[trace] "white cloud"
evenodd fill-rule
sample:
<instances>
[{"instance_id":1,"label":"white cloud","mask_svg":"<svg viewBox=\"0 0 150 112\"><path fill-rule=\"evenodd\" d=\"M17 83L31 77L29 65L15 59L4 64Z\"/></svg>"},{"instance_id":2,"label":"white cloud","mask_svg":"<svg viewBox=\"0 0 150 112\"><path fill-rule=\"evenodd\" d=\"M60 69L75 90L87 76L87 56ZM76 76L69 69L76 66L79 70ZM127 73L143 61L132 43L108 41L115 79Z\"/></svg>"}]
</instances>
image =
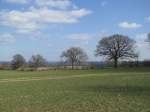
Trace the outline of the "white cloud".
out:
<instances>
[{"instance_id":1,"label":"white cloud","mask_svg":"<svg viewBox=\"0 0 150 112\"><path fill-rule=\"evenodd\" d=\"M9 3L22 4L27 4L29 0L5 0L5 2Z\"/></svg>"},{"instance_id":2,"label":"white cloud","mask_svg":"<svg viewBox=\"0 0 150 112\"><path fill-rule=\"evenodd\" d=\"M36 0L35 3L36 1L36 5L44 7L42 6L46 6L54 8L62 9L66 9L71 6L72 6L72 2L69 0Z\"/></svg>"},{"instance_id":3,"label":"white cloud","mask_svg":"<svg viewBox=\"0 0 150 112\"><path fill-rule=\"evenodd\" d=\"M97 33L96 37L102 38L108 36L107 32L104 30L100 31L99 33Z\"/></svg>"},{"instance_id":4,"label":"white cloud","mask_svg":"<svg viewBox=\"0 0 150 112\"><path fill-rule=\"evenodd\" d=\"M11 34L6 34L8 33L4 34L1 34L0 37L0 43L14 43L15 41L15 37Z\"/></svg>"},{"instance_id":5,"label":"white cloud","mask_svg":"<svg viewBox=\"0 0 150 112\"><path fill-rule=\"evenodd\" d=\"M87 15L91 13L92 12L88 10L83 8L82 9L74 10L69 10L71 11L65 10L55 10L47 8L32 8L26 11L20 11L16 10L10 11L1 11L0 14L0 25L6 26L14 28L19 32L25 32L23 33L32 32L38 30L44 27L48 24L53 23L66 23L64 24L74 23L78 22L80 18Z\"/></svg>"},{"instance_id":6,"label":"white cloud","mask_svg":"<svg viewBox=\"0 0 150 112\"><path fill-rule=\"evenodd\" d=\"M36 30L40 27L39 26L36 21L33 20L36 19L39 15L32 13L34 12L29 12L13 11L4 12L6 11L3 12L0 12L0 20L1 18L0 24L6 26L14 28L19 32L28 32Z\"/></svg>"},{"instance_id":7,"label":"white cloud","mask_svg":"<svg viewBox=\"0 0 150 112\"><path fill-rule=\"evenodd\" d=\"M52 48L53 47L53 43L52 45L51 43L47 45L47 47Z\"/></svg>"},{"instance_id":8,"label":"white cloud","mask_svg":"<svg viewBox=\"0 0 150 112\"><path fill-rule=\"evenodd\" d=\"M119 25L119 27L127 29L134 29L141 28L143 26L141 24L133 23L129 23L125 21L126 22L121 22Z\"/></svg>"},{"instance_id":9,"label":"white cloud","mask_svg":"<svg viewBox=\"0 0 150 112\"><path fill-rule=\"evenodd\" d=\"M94 38L94 36L93 35L85 34L72 34L65 37L68 39L77 40L81 40L86 41Z\"/></svg>"},{"instance_id":10,"label":"white cloud","mask_svg":"<svg viewBox=\"0 0 150 112\"><path fill-rule=\"evenodd\" d=\"M88 44L88 41L94 39L98 37L99 38L105 37L107 35L105 31L100 31L100 32L93 34L83 34L85 33L77 34L71 34L66 36L65 38L67 39L76 40L80 40L85 42L85 44Z\"/></svg>"},{"instance_id":11,"label":"white cloud","mask_svg":"<svg viewBox=\"0 0 150 112\"><path fill-rule=\"evenodd\" d=\"M70 9L68 8L72 9L71 8L75 9L79 8L74 4L73 3L71 0L1 0L4 2L14 4L22 4L22 5L31 3L33 5L31 6L41 7L45 7L59 9Z\"/></svg>"},{"instance_id":12,"label":"white cloud","mask_svg":"<svg viewBox=\"0 0 150 112\"><path fill-rule=\"evenodd\" d=\"M8 0L5 2L14 3L21 3L23 4L32 2L32 4L29 8L22 10L1 10L0 13L0 26L4 26L9 27L16 30L17 32L24 33L30 33L35 31L40 30L46 27L50 24L68 24L75 23L79 22L80 18L90 14L91 12L91 11L84 8L79 8L74 4L73 4L71 0Z\"/></svg>"},{"instance_id":13,"label":"white cloud","mask_svg":"<svg viewBox=\"0 0 150 112\"><path fill-rule=\"evenodd\" d=\"M107 1L102 1L101 4L102 7L106 6L108 3Z\"/></svg>"},{"instance_id":14,"label":"white cloud","mask_svg":"<svg viewBox=\"0 0 150 112\"><path fill-rule=\"evenodd\" d=\"M148 18L148 21L150 21L150 15Z\"/></svg>"},{"instance_id":15,"label":"white cloud","mask_svg":"<svg viewBox=\"0 0 150 112\"><path fill-rule=\"evenodd\" d=\"M137 51L138 50L140 55L140 59L143 59L141 60L145 59L149 59L150 55L148 43L146 41L147 37L147 33L143 33L141 34L137 34L135 37L137 47Z\"/></svg>"},{"instance_id":16,"label":"white cloud","mask_svg":"<svg viewBox=\"0 0 150 112\"><path fill-rule=\"evenodd\" d=\"M147 38L147 33L143 33L142 34L138 34L135 36L136 42L137 40L137 44L139 44L138 46L142 45L140 44L138 43L146 44L146 42L145 42Z\"/></svg>"}]
</instances>

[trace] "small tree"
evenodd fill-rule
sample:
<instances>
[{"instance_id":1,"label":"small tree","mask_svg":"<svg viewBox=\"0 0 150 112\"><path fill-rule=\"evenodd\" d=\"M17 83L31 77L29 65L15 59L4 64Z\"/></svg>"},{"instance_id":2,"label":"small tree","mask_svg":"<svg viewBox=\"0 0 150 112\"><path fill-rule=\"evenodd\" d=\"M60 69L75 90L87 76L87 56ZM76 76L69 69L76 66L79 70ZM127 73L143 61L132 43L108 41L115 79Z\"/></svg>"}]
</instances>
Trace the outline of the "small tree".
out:
<instances>
[{"instance_id":1,"label":"small tree","mask_svg":"<svg viewBox=\"0 0 150 112\"><path fill-rule=\"evenodd\" d=\"M29 61L29 66L32 67L36 68L46 66L46 60L40 55L33 55Z\"/></svg>"},{"instance_id":2,"label":"small tree","mask_svg":"<svg viewBox=\"0 0 150 112\"><path fill-rule=\"evenodd\" d=\"M135 56L134 48L135 42L136 41L134 41L128 37L126 36L116 34L116 35L111 36L109 37L105 37L100 40L97 46L96 52L96 56L106 56L109 60L113 60L114 62L114 67L117 68L118 66L118 61L119 59L130 58L134 58Z\"/></svg>"},{"instance_id":3,"label":"small tree","mask_svg":"<svg viewBox=\"0 0 150 112\"><path fill-rule=\"evenodd\" d=\"M65 60L71 63L72 69L74 69L74 64L77 63L79 64L86 61L88 58L87 54L79 47L72 47L66 51L62 53L61 57L64 58L65 58Z\"/></svg>"},{"instance_id":4,"label":"small tree","mask_svg":"<svg viewBox=\"0 0 150 112\"><path fill-rule=\"evenodd\" d=\"M12 60L11 63L12 69L17 69L21 67L25 66L26 62L25 58L21 55L19 54L15 54L17 55L14 55Z\"/></svg>"}]
</instances>

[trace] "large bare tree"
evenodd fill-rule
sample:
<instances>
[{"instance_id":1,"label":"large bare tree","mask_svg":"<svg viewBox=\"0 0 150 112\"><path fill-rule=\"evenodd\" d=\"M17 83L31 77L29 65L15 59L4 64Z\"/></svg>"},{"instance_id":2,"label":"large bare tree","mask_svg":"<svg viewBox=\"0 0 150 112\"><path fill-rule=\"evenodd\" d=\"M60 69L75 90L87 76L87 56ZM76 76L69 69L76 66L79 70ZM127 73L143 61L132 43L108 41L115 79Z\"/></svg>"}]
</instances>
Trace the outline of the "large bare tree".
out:
<instances>
[{"instance_id":1,"label":"large bare tree","mask_svg":"<svg viewBox=\"0 0 150 112\"><path fill-rule=\"evenodd\" d=\"M102 38L99 42L97 46L96 52L96 56L106 56L109 60L113 60L114 62L114 67L117 68L118 66L118 61L119 59L130 58L134 58L135 56L134 48L135 42L135 41L131 39L127 36L117 34L107 37Z\"/></svg>"},{"instance_id":2,"label":"large bare tree","mask_svg":"<svg viewBox=\"0 0 150 112\"><path fill-rule=\"evenodd\" d=\"M88 58L87 54L79 47L71 47L71 48L63 52L61 56L63 58L65 58L65 60L71 63L72 69L74 69L74 64L76 63L80 63L85 62Z\"/></svg>"}]
</instances>

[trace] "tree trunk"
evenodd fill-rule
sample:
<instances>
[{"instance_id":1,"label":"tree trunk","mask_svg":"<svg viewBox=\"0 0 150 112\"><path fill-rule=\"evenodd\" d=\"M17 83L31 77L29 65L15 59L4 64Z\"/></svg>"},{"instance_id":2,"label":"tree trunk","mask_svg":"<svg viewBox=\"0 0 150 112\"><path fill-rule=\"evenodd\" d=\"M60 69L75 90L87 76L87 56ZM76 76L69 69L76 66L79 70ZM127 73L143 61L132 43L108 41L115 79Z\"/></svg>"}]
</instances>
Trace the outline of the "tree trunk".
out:
<instances>
[{"instance_id":1,"label":"tree trunk","mask_svg":"<svg viewBox=\"0 0 150 112\"><path fill-rule=\"evenodd\" d=\"M74 61L72 61L72 71L74 68Z\"/></svg>"},{"instance_id":2,"label":"tree trunk","mask_svg":"<svg viewBox=\"0 0 150 112\"><path fill-rule=\"evenodd\" d=\"M116 57L114 60L114 68L118 68L118 59Z\"/></svg>"}]
</instances>

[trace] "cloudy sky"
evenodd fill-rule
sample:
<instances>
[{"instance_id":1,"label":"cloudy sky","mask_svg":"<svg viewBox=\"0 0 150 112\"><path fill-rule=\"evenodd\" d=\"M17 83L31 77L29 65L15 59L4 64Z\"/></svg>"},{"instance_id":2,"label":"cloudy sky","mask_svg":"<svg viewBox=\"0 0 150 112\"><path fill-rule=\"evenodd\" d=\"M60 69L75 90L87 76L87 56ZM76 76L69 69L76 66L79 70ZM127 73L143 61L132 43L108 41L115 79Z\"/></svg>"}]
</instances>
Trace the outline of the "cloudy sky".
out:
<instances>
[{"instance_id":1,"label":"cloudy sky","mask_svg":"<svg viewBox=\"0 0 150 112\"><path fill-rule=\"evenodd\" d=\"M61 52L68 48L72 46L79 46L83 48L87 52L89 56L89 60L100 60L100 58L95 58L94 53L97 43L103 36L107 36L118 33L120 34L127 35L133 39L137 40L137 49L140 54L140 59L150 59L150 48L145 42L147 34L150 30L150 0L0 0L0 55L0 61L7 61L11 60L12 56L17 53L24 55L28 60L32 54L41 54L50 61L60 60L60 56Z\"/></svg>"}]
</instances>

